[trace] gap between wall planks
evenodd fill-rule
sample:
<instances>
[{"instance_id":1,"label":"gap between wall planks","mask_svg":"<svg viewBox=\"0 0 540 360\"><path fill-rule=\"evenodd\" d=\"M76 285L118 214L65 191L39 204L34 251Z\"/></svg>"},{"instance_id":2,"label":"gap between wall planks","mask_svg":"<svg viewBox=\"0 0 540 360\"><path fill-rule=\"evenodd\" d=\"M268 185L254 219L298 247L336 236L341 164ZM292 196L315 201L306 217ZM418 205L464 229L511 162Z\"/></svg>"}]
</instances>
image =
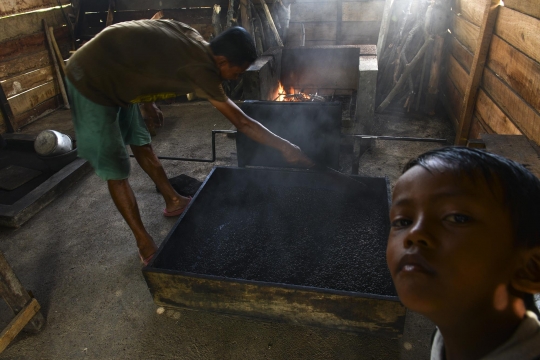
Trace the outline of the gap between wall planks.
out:
<instances>
[{"instance_id":1,"label":"gap between wall planks","mask_svg":"<svg viewBox=\"0 0 540 360\"><path fill-rule=\"evenodd\" d=\"M459 119L459 123L455 140L455 145L466 145L467 142L475 107L478 89L481 80L486 59L500 5L500 0L487 0L485 3L483 19L472 64L467 86L465 91L463 107Z\"/></svg>"}]
</instances>

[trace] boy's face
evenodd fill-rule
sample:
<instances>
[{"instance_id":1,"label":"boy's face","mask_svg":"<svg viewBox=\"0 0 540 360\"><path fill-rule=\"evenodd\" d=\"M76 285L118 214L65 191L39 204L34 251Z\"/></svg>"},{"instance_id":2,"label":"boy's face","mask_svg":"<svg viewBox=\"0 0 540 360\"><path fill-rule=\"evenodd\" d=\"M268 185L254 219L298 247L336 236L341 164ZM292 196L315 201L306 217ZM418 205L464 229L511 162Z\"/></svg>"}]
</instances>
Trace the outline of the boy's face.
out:
<instances>
[{"instance_id":1,"label":"boy's face","mask_svg":"<svg viewBox=\"0 0 540 360\"><path fill-rule=\"evenodd\" d=\"M224 80L236 80L241 74L245 72L250 65L251 64L246 64L243 66L232 65L227 61L224 62L218 65L220 72L221 78Z\"/></svg>"},{"instance_id":2,"label":"boy's face","mask_svg":"<svg viewBox=\"0 0 540 360\"><path fill-rule=\"evenodd\" d=\"M513 245L513 237L510 215L507 209L503 207L501 190L493 192L481 176L473 181L466 176L459 177L448 171L431 173L419 166L415 166L402 175L395 186L390 214L391 228L387 248L387 262L399 296L405 306L424 315L452 316L452 314L471 314L495 305L495 290L503 288L504 295L517 266L517 252Z\"/></svg>"}]
</instances>

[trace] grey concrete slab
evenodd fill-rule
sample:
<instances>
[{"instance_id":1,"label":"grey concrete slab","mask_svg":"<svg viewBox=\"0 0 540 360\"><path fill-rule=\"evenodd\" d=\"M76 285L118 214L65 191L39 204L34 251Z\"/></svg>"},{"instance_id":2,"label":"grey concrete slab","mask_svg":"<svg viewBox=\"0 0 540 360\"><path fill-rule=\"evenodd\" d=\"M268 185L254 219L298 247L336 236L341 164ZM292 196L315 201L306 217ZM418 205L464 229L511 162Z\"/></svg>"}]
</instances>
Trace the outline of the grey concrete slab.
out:
<instances>
[{"instance_id":1,"label":"grey concrete slab","mask_svg":"<svg viewBox=\"0 0 540 360\"><path fill-rule=\"evenodd\" d=\"M408 316L404 338L401 342L332 330L268 322L196 311L164 309L159 315L144 281L134 240L126 224L115 209L104 182L93 174L89 174L19 229L0 228L0 247L24 286L31 291L41 304L47 323L43 331L36 335L20 334L0 357L2 359L315 359L426 359L432 327L425 319L414 315ZM164 106L165 126L152 141L157 154L173 156L210 157L210 130L215 129L229 129L230 123L206 102ZM132 159L131 183L138 199L143 221L158 244L162 241L177 220L161 216L164 203L151 181ZM392 145L377 142L377 146L367 152L361 159L361 174L388 175L393 183L399 175L402 164L409 158L424 150L423 146L407 143L397 150ZM432 136L446 125L440 120L430 120L429 126L419 126L426 121L414 120L415 127L410 127L410 121L390 117L376 120L382 125L380 135ZM169 177L184 173L203 181L214 164L162 161ZM217 138L217 165L237 165L234 140L220 134ZM61 116L67 133L69 117L62 111L58 111L32 125L32 131L41 126L46 128ZM11 317L10 310L0 301L0 326L7 324Z\"/></svg>"}]
</instances>

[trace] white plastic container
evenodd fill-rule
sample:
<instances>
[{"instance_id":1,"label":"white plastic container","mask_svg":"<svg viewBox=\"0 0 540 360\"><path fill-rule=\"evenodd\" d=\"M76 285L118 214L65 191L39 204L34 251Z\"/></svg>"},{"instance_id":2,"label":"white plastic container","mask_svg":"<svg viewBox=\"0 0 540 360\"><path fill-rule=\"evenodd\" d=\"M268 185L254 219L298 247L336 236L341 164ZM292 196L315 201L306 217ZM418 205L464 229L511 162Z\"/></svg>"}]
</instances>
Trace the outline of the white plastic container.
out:
<instances>
[{"instance_id":1,"label":"white plastic container","mask_svg":"<svg viewBox=\"0 0 540 360\"><path fill-rule=\"evenodd\" d=\"M34 148L37 153L42 156L51 156L63 154L68 152L72 150L73 146L71 138L67 135L66 135L54 130L44 130L37 136L34 142Z\"/></svg>"}]
</instances>

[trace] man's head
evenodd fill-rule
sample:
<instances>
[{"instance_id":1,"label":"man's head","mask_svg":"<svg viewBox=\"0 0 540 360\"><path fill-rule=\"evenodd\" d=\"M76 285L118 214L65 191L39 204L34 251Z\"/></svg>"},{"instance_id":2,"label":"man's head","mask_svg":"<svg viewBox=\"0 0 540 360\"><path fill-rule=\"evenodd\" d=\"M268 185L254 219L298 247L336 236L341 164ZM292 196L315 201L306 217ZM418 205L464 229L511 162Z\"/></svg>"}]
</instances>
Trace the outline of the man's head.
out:
<instances>
[{"instance_id":1,"label":"man's head","mask_svg":"<svg viewBox=\"0 0 540 360\"><path fill-rule=\"evenodd\" d=\"M499 156L475 149L450 147L427 152L409 163L395 186L390 214L391 228L387 250L387 262L401 300L407 307L429 316L462 314L490 306L501 311L512 306L513 299L524 298L525 293L540 292L540 197L540 181L521 165Z\"/></svg>"},{"instance_id":2,"label":"man's head","mask_svg":"<svg viewBox=\"0 0 540 360\"><path fill-rule=\"evenodd\" d=\"M232 27L221 33L215 38L211 40L210 45L212 51L217 65L220 70L221 76L224 80L232 80L237 78L242 73L256 60L257 56L254 42L250 34L244 29L240 27Z\"/></svg>"}]
</instances>

